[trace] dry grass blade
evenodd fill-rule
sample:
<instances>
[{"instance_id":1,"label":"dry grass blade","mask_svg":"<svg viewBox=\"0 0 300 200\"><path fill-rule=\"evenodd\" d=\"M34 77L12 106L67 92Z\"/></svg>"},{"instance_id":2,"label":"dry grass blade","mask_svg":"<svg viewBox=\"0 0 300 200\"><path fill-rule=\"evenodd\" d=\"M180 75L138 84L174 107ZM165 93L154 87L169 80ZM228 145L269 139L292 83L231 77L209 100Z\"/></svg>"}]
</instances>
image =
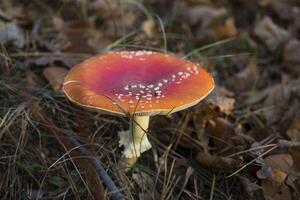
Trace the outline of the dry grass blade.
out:
<instances>
[{"instance_id":1,"label":"dry grass blade","mask_svg":"<svg viewBox=\"0 0 300 200\"><path fill-rule=\"evenodd\" d=\"M80 144L77 140L69 136L67 136L58 130L52 122L42 117L41 117L43 122L47 128L49 128L59 142L66 151L70 151L69 153L70 157L79 168L83 170L86 174L87 184L92 195L92 198L96 200L100 200L104 199L104 189L101 182L100 178L101 178L111 194L112 199L119 200L124 199L122 194L120 193L115 185L98 160L93 159L91 160L88 158L92 156L89 151L82 146ZM72 159L78 157L83 157L82 159Z\"/></svg>"}]
</instances>

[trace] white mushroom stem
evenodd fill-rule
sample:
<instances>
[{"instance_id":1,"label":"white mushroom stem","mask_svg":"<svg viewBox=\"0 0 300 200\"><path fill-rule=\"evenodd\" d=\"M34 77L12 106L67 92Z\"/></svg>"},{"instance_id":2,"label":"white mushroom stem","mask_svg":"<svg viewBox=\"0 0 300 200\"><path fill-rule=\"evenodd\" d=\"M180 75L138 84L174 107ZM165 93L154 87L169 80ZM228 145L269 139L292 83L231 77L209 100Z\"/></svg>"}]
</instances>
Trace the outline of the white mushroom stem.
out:
<instances>
[{"instance_id":1,"label":"white mushroom stem","mask_svg":"<svg viewBox=\"0 0 300 200\"><path fill-rule=\"evenodd\" d=\"M144 152L152 148L152 147L147 137L147 133L145 132L148 129L150 116L134 116L131 120L130 130L128 131L122 131L118 133L119 137L120 137L119 146L124 146L123 156L127 159L131 159L132 158L135 160Z\"/></svg>"}]
</instances>

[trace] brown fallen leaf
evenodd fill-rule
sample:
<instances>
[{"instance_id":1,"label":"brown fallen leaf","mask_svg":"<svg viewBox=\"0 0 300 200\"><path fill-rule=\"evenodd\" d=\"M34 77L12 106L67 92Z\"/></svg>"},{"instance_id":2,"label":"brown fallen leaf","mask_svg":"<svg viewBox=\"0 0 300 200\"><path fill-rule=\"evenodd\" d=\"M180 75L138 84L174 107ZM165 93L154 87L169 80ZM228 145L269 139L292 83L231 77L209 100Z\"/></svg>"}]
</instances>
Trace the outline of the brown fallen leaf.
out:
<instances>
[{"instance_id":1,"label":"brown fallen leaf","mask_svg":"<svg viewBox=\"0 0 300 200\"><path fill-rule=\"evenodd\" d=\"M265 162L274 169L277 169L282 171L287 174L288 173L289 173L294 161L290 154L274 154L276 155L271 155L266 158L265 157Z\"/></svg>"},{"instance_id":2,"label":"brown fallen leaf","mask_svg":"<svg viewBox=\"0 0 300 200\"><path fill-rule=\"evenodd\" d=\"M233 93L223 87L217 86L209 97L204 100L204 105L200 106L191 113L189 113L192 122L194 126L193 130L194 130L196 135L191 136L197 140L198 146L201 146L203 151L208 152L208 148L209 138L204 131L208 125L209 129L212 134L217 134L215 139L219 138L221 141L214 141L218 144L222 143L221 140L224 139L221 132L222 127L224 128L228 128L226 131L225 137L229 135L234 134L234 128L233 130L230 122L219 117L226 115L230 115L234 107L235 98L232 99ZM192 147L188 143L187 146Z\"/></svg>"},{"instance_id":3,"label":"brown fallen leaf","mask_svg":"<svg viewBox=\"0 0 300 200\"><path fill-rule=\"evenodd\" d=\"M295 118L289 129L287 130L287 134L289 138L293 141L295 141L300 142L300 118L299 113ZM300 171L300 146L289 147L289 152L290 152L294 160L294 168Z\"/></svg>"},{"instance_id":4,"label":"brown fallen leaf","mask_svg":"<svg viewBox=\"0 0 300 200\"><path fill-rule=\"evenodd\" d=\"M216 86L212 93L209 95L210 96L203 101L206 103L208 103L218 108L219 108L220 111L228 115L231 114L234 108L235 99L233 97L233 93L225 88L220 86Z\"/></svg>"},{"instance_id":5,"label":"brown fallen leaf","mask_svg":"<svg viewBox=\"0 0 300 200\"><path fill-rule=\"evenodd\" d=\"M43 70L43 74L52 87L55 92L56 90L56 92L60 90L62 86L64 78L66 75L68 71L65 68L53 66L52 67L48 67Z\"/></svg>"},{"instance_id":6,"label":"brown fallen leaf","mask_svg":"<svg viewBox=\"0 0 300 200\"><path fill-rule=\"evenodd\" d=\"M224 17L225 17L228 15L228 11L224 8L217 8L210 6L194 6L186 8L188 9L185 12L185 18L190 25L194 25L201 24L201 28L207 28L218 21L222 21Z\"/></svg>"},{"instance_id":7,"label":"brown fallen leaf","mask_svg":"<svg viewBox=\"0 0 300 200\"><path fill-rule=\"evenodd\" d=\"M235 36L238 32L235 23L234 17L230 16L228 10L223 7L221 8L217 8L212 6L205 5L201 6L192 6L181 10L184 10L183 17L189 25L196 27L194 31L197 41L205 41L205 42L218 40L219 39Z\"/></svg>"},{"instance_id":8,"label":"brown fallen leaf","mask_svg":"<svg viewBox=\"0 0 300 200\"><path fill-rule=\"evenodd\" d=\"M212 167L220 169L226 171L233 171L231 170L236 169L240 166L241 162L238 160L232 158L219 156L213 155L207 152L199 152L195 158L198 163L206 167Z\"/></svg>"},{"instance_id":9,"label":"brown fallen leaf","mask_svg":"<svg viewBox=\"0 0 300 200\"><path fill-rule=\"evenodd\" d=\"M234 77L229 80L229 84L231 88L232 88L236 91L246 91L252 89L255 83L257 82L258 78L257 63L255 58L251 58L248 63L246 68L240 72L235 75L234 76Z\"/></svg>"},{"instance_id":10,"label":"brown fallen leaf","mask_svg":"<svg viewBox=\"0 0 300 200\"><path fill-rule=\"evenodd\" d=\"M300 115L298 112L298 114L295 118L290 127L287 131L287 134L289 138L293 141L299 141L300 143Z\"/></svg>"},{"instance_id":11,"label":"brown fallen leaf","mask_svg":"<svg viewBox=\"0 0 300 200\"><path fill-rule=\"evenodd\" d=\"M234 17L230 17L226 19L223 24L215 26L214 31L215 29L216 34L218 37L219 38L227 38L235 36L238 34L238 31L235 25L235 22Z\"/></svg>"},{"instance_id":12,"label":"brown fallen leaf","mask_svg":"<svg viewBox=\"0 0 300 200\"><path fill-rule=\"evenodd\" d=\"M254 33L259 39L261 41L265 44L270 51L274 51L278 49L289 39L290 35L288 31L282 28L273 22L271 18L267 16L266 16L258 22L255 27L254 32Z\"/></svg>"},{"instance_id":13,"label":"brown fallen leaf","mask_svg":"<svg viewBox=\"0 0 300 200\"><path fill-rule=\"evenodd\" d=\"M289 3L289 1L275 0L260 0L259 4L266 9L272 13L276 16L281 20L286 21L292 20L294 16L293 8Z\"/></svg>"},{"instance_id":14,"label":"brown fallen leaf","mask_svg":"<svg viewBox=\"0 0 300 200\"><path fill-rule=\"evenodd\" d=\"M291 147L289 148L289 152L292 156L295 162L294 164L294 168L299 171L300 171L300 146L294 146L296 147Z\"/></svg>"},{"instance_id":15,"label":"brown fallen leaf","mask_svg":"<svg viewBox=\"0 0 300 200\"><path fill-rule=\"evenodd\" d=\"M268 125L273 125L276 123L280 123L276 128L282 132L285 132L287 128L285 124L291 124L286 122L292 121L297 112L300 108L300 103L298 99L300 96L300 78L295 80L291 80L287 83L277 84L255 93L249 98L248 103L253 104L259 103L263 103L263 110L262 114L266 119Z\"/></svg>"},{"instance_id":16,"label":"brown fallen leaf","mask_svg":"<svg viewBox=\"0 0 300 200\"><path fill-rule=\"evenodd\" d=\"M220 152L224 153L226 150L226 152L234 146L232 138L236 135L235 132L234 125L224 118L218 117L210 120L209 119L208 130L208 134L209 132L211 136L214 136L211 139L211 144L213 148L214 148Z\"/></svg>"},{"instance_id":17,"label":"brown fallen leaf","mask_svg":"<svg viewBox=\"0 0 300 200\"><path fill-rule=\"evenodd\" d=\"M99 40L98 42L100 32L99 31L97 32L94 26L94 22L91 20L85 19L81 19L83 20L77 20L73 21L65 22L60 36L63 41L65 41L65 44L63 48L63 51L75 53L95 53L95 48L91 45L95 45L99 44ZM89 43L92 39L93 43L89 44Z\"/></svg>"},{"instance_id":18,"label":"brown fallen leaf","mask_svg":"<svg viewBox=\"0 0 300 200\"><path fill-rule=\"evenodd\" d=\"M292 175L295 172L292 170L293 162L293 157L289 154L277 154L275 155L271 155L264 159L266 164L262 168L262 169L257 172L257 175L262 181L263 194L266 199L285 200L293 199L290 191L290 187L295 189L295 186L293 182L296 178L296 176Z\"/></svg>"},{"instance_id":19,"label":"brown fallen leaf","mask_svg":"<svg viewBox=\"0 0 300 200\"><path fill-rule=\"evenodd\" d=\"M71 54L65 53L55 54L55 52L52 56L51 53L48 55L40 55L37 53L36 57L30 58L28 60L28 64L30 64L32 63L39 66L43 66L50 65L56 62L62 63L63 64L69 67L73 67L74 66L85 58L90 57L90 55L88 54Z\"/></svg>"},{"instance_id":20,"label":"brown fallen leaf","mask_svg":"<svg viewBox=\"0 0 300 200\"><path fill-rule=\"evenodd\" d=\"M272 178L271 180L265 179L267 180L262 180L263 196L264 194L265 199L270 200L291 200L291 194L290 194L288 186L285 185L284 181L287 175L281 171L279 170L273 170L272 174Z\"/></svg>"},{"instance_id":21,"label":"brown fallen leaf","mask_svg":"<svg viewBox=\"0 0 300 200\"><path fill-rule=\"evenodd\" d=\"M239 178L241 182L242 186L243 185L246 192L248 196L248 199L255 199L255 196L260 189L261 191L261 187L255 182L251 182L248 178L241 176L239 176Z\"/></svg>"},{"instance_id":22,"label":"brown fallen leaf","mask_svg":"<svg viewBox=\"0 0 300 200\"><path fill-rule=\"evenodd\" d=\"M289 71L294 75L300 76L300 41L296 39L292 39L285 45L283 55L283 59L284 67L286 67L288 71Z\"/></svg>"}]
</instances>

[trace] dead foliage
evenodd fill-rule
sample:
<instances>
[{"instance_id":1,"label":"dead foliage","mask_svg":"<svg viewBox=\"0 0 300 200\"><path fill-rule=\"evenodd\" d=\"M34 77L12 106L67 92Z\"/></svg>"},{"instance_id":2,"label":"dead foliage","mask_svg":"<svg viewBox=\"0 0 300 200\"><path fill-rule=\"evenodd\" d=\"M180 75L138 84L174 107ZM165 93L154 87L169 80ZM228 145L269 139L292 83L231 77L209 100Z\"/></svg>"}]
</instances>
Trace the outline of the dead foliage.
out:
<instances>
[{"instance_id":1,"label":"dead foliage","mask_svg":"<svg viewBox=\"0 0 300 200\"><path fill-rule=\"evenodd\" d=\"M107 199L116 198L107 187L92 161L97 160L104 166L106 172L125 199L246 199L291 200L300 198L300 78L300 3L296 0L260 0L256 1L236 0L150 0L107 1L103 0L83 1L13 1L0 1L0 199ZM166 116L157 116L152 118L149 137L155 148L142 156L133 170L126 174L117 167L122 152L118 147L117 132L128 128L127 119L106 115L78 107L67 100L61 91L63 80L68 70L84 59L104 52L124 49L141 49L170 52L202 64L215 77L216 87L208 97L192 108ZM81 144L87 151L83 154L78 150ZM80 144L71 142L74 137Z\"/></svg>"}]
</instances>

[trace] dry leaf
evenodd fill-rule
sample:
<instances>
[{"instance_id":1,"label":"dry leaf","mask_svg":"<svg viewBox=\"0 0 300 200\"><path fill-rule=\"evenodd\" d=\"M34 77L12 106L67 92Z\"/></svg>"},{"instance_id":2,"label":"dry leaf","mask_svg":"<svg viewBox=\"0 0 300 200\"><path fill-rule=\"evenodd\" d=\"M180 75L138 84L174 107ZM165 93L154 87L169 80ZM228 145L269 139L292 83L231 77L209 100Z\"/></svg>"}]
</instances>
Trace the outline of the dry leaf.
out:
<instances>
[{"instance_id":1,"label":"dry leaf","mask_svg":"<svg viewBox=\"0 0 300 200\"><path fill-rule=\"evenodd\" d=\"M238 32L235 25L235 21L233 17L229 17L229 13L227 9L223 8L217 8L210 6L195 6L193 7L187 8L183 15L186 20L191 26L195 26L196 30L192 32L194 32L198 41L205 41L205 42L218 40L223 38L235 36Z\"/></svg>"},{"instance_id":2,"label":"dry leaf","mask_svg":"<svg viewBox=\"0 0 300 200\"><path fill-rule=\"evenodd\" d=\"M291 125L289 129L287 130L287 134L289 138L293 141L295 141L300 142L300 118L299 114L298 114ZM299 170L300 172L300 146L289 147L289 152L290 152L294 160L294 165L295 169Z\"/></svg>"},{"instance_id":3,"label":"dry leaf","mask_svg":"<svg viewBox=\"0 0 300 200\"><path fill-rule=\"evenodd\" d=\"M224 17L225 17L228 15L228 11L224 8L215 8L211 6L196 6L188 8L187 9L185 12L185 17L187 21L190 25L194 25L201 24L201 28L207 28L211 26L213 24L220 21L223 21Z\"/></svg>"},{"instance_id":4,"label":"dry leaf","mask_svg":"<svg viewBox=\"0 0 300 200\"><path fill-rule=\"evenodd\" d=\"M287 134L289 138L293 141L299 141L300 143L300 117L299 112L298 114L294 120L290 127L287 131Z\"/></svg>"},{"instance_id":5,"label":"dry leaf","mask_svg":"<svg viewBox=\"0 0 300 200\"><path fill-rule=\"evenodd\" d=\"M234 169L237 169L240 165L240 161L236 160L232 158L219 156L213 155L207 152L199 152L195 158L198 163L206 167L212 167L224 170L225 171L230 171Z\"/></svg>"},{"instance_id":6,"label":"dry leaf","mask_svg":"<svg viewBox=\"0 0 300 200\"><path fill-rule=\"evenodd\" d=\"M294 165L293 167L298 171L300 171L300 146L294 146L296 147L291 147L289 148L289 152L292 156L295 162L294 161Z\"/></svg>"},{"instance_id":7,"label":"dry leaf","mask_svg":"<svg viewBox=\"0 0 300 200\"><path fill-rule=\"evenodd\" d=\"M257 65L256 60L255 58L251 58L246 68L234 76L233 78L229 80L230 87L234 88L234 90L239 91L246 91L252 89L258 78Z\"/></svg>"},{"instance_id":8,"label":"dry leaf","mask_svg":"<svg viewBox=\"0 0 300 200\"><path fill-rule=\"evenodd\" d=\"M295 187L293 182L297 177L290 174L295 173L292 171L293 159L290 154L277 154L275 155L268 156L265 160L266 165L262 167L262 169L257 172L258 177L262 179L262 185L264 197L267 199L286 200L292 199L291 198L289 187Z\"/></svg>"},{"instance_id":9,"label":"dry leaf","mask_svg":"<svg viewBox=\"0 0 300 200\"><path fill-rule=\"evenodd\" d=\"M300 109L300 105L298 100L297 99L297 95L299 98L300 94L300 80L297 80L290 82L287 84L278 85L275 87L269 89L269 93L268 97L265 101L264 103L264 107L266 108L264 113L268 122L268 124L273 124L277 122L282 122L284 119L289 118L294 118L296 112Z\"/></svg>"},{"instance_id":10,"label":"dry leaf","mask_svg":"<svg viewBox=\"0 0 300 200\"><path fill-rule=\"evenodd\" d=\"M233 93L228 90L225 88L220 86L216 86L216 87L213 91L209 96L209 97L204 100L204 102L211 104L214 106L218 107L220 110L222 112L228 115L231 114L234 108L235 99L231 97L233 97Z\"/></svg>"},{"instance_id":11,"label":"dry leaf","mask_svg":"<svg viewBox=\"0 0 300 200\"><path fill-rule=\"evenodd\" d=\"M60 62L65 65L69 67L73 67L74 66L87 56L87 54L77 55L79 54L69 55L64 55L63 53L60 55L54 55L44 56L40 56L36 58L28 59L29 64L33 63L34 64L40 66L45 66L50 64L50 65L56 62Z\"/></svg>"},{"instance_id":12,"label":"dry leaf","mask_svg":"<svg viewBox=\"0 0 300 200\"><path fill-rule=\"evenodd\" d=\"M248 178L241 176L239 176L239 178L241 182L242 186L243 185L246 192L248 196L248 199L255 199L255 195L257 191L261 189L261 187L254 182L251 182Z\"/></svg>"},{"instance_id":13,"label":"dry leaf","mask_svg":"<svg viewBox=\"0 0 300 200\"><path fill-rule=\"evenodd\" d=\"M266 9L270 11L276 15L279 19L287 21L290 20L292 20L294 16L293 9L291 5L290 6L288 1L278 0L262 0L258 3Z\"/></svg>"},{"instance_id":14,"label":"dry leaf","mask_svg":"<svg viewBox=\"0 0 300 200\"><path fill-rule=\"evenodd\" d=\"M232 138L237 134L235 134L234 125L227 120L219 117L217 118L216 118L209 120L208 131L212 137L212 144L214 148L218 149L218 151L222 151L223 152L227 150L231 147L229 144L233 144Z\"/></svg>"},{"instance_id":15,"label":"dry leaf","mask_svg":"<svg viewBox=\"0 0 300 200\"><path fill-rule=\"evenodd\" d=\"M233 98L227 97L217 96L214 98L210 98L208 101L212 104L216 106L220 109L221 112L223 112L228 115L231 114L232 111L234 107L235 99Z\"/></svg>"},{"instance_id":16,"label":"dry leaf","mask_svg":"<svg viewBox=\"0 0 300 200\"><path fill-rule=\"evenodd\" d=\"M290 36L288 32L289 31L287 31L279 26L273 22L271 18L266 16L256 24L254 31L254 34L266 45L269 50L274 51L278 49L281 47L283 43L287 41Z\"/></svg>"},{"instance_id":17,"label":"dry leaf","mask_svg":"<svg viewBox=\"0 0 300 200\"><path fill-rule=\"evenodd\" d=\"M286 186L284 182L286 175L282 171L278 170L273 170L273 177L272 181L271 181L267 179L262 180L262 182L263 194L266 200L291 200L291 194L290 194L288 186Z\"/></svg>"},{"instance_id":18,"label":"dry leaf","mask_svg":"<svg viewBox=\"0 0 300 200\"><path fill-rule=\"evenodd\" d=\"M95 29L93 20L83 19L81 20L71 21L64 24L63 28L61 32L61 37L65 40L65 44L63 48L63 51L75 53L95 53L95 49L99 43L98 39L99 39L101 32ZM94 41L90 45L89 41Z\"/></svg>"},{"instance_id":19,"label":"dry leaf","mask_svg":"<svg viewBox=\"0 0 300 200\"><path fill-rule=\"evenodd\" d=\"M67 74L68 70L64 69L66 68L57 67L53 66L54 67L48 67L43 70L43 74L52 87L54 91L59 91L63 83L65 75Z\"/></svg>"},{"instance_id":20,"label":"dry leaf","mask_svg":"<svg viewBox=\"0 0 300 200\"><path fill-rule=\"evenodd\" d=\"M262 91L257 92L250 97L249 102L251 104L259 103L263 102L264 111L262 112L266 119L268 125L283 122L287 120L293 119L295 115L300 108L300 103L298 99L300 96L300 78L298 81L297 79L284 84L277 84ZM279 127L283 132L285 127Z\"/></svg>"},{"instance_id":21,"label":"dry leaf","mask_svg":"<svg viewBox=\"0 0 300 200\"><path fill-rule=\"evenodd\" d=\"M233 17L228 17L223 24L215 26L214 31L215 29L216 34L218 37L219 38L224 38L236 36L238 33L238 31L235 25L235 21Z\"/></svg>"},{"instance_id":22,"label":"dry leaf","mask_svg":"<svg viewBox=\"0 0 300 200\"><path fill-rule=\"evenodd\" d=\"M290 170L293 164L293 160L291 156L292 155L286 154L274 154L276 155L271 155L266 158L265 157L265 162L274 169L278 169L286 173L288 173Z\"/></svg>"},{"instance_id":23,"label":"dry leaf","mask_svg":"<svg viewBox=\"0 0 300 200\"><path fill-rule=\"evenodd\" d=\"M292 39L285 45L283 54L283 58L284 66L294 75L300 76L300 41L296 39Z\"/></svg>"}]
</instances>

